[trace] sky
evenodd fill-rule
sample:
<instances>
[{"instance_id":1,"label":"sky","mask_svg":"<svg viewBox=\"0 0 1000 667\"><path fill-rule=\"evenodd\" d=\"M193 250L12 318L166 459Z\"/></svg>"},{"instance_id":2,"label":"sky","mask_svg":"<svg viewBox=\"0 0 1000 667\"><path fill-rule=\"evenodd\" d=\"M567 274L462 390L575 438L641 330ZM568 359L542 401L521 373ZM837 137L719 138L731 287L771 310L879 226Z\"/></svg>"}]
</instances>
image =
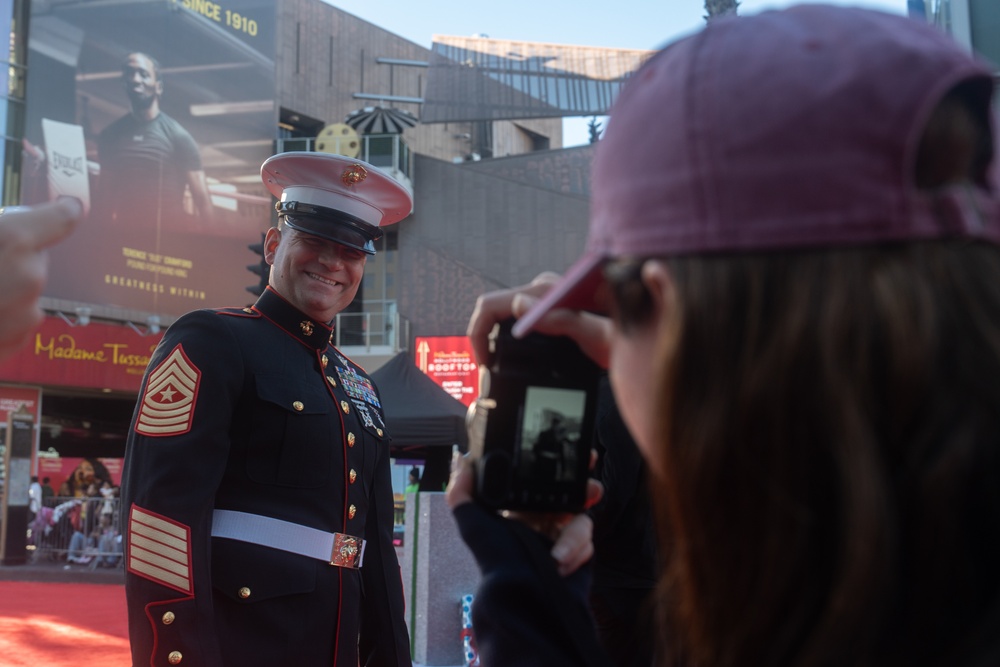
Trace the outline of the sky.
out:
<instances>
[{"instance_id":1,"label":"sky","mask_svg":"<svg viewBox=\"0 0 1000 667\"><path fill-rule=\"evenodd\" d=\"M465 36L484 35L490 38L589 46L634 49L655 49L704 25L703 0L538 0L503 0L499 2L481 2L474 0L325 0L330 4L429 49L435 35ZM564 121L564 146L587 143L589 118L575 118ZM856 5L902 14L906 14L906 0L826 0L833 4ZM801 0L740 0L739 14L748 15L767 9L799 4Z\"/></svg>"}]
</instances>

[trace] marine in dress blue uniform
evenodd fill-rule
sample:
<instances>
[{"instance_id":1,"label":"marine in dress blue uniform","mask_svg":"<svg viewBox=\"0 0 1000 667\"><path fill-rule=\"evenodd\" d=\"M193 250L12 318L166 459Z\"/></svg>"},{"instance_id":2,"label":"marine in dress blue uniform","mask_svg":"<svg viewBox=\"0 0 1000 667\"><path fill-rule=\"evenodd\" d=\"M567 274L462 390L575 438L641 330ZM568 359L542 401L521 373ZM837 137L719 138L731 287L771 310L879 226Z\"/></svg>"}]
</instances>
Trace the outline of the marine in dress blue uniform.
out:
<instances>
[{"instance_id":1,"label":"marine in dress blue uniform","mask_svg":"<svg viewBox=\"0 0 1000 667\"><path fill-rule=\"evenodd\" d=\"M367 374L332 345L331 304L347 305L356 291L365 255L373 254L380 225L395 223L410 213L411 195L392 179L363 162L321 153L285 153L270 158L261 168L265 184L278 199L279 227L268 230L264 255L272 266L270 285L253 307L196 311L183 316L167 330L148 367L129 433L123 482L126 587L133 665L156 666L410 666L409 639L404 621L401 577L392 539L393 509L388 440L379 392ZM340 273L341 252L360 265L354 284Z\"/></svg>"}]
</instances>

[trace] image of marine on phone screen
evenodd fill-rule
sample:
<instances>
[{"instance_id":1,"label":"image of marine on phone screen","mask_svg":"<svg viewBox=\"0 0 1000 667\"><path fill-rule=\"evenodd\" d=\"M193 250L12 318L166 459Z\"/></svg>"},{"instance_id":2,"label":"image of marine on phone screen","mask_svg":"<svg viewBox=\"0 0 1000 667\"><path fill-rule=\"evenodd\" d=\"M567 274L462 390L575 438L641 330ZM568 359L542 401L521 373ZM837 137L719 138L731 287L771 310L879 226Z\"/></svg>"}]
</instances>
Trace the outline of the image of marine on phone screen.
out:
<instances>
[{"instance_id":1,"label":"image of marine on phone screen","mask_svg":"<svg viewBox=\"0 0 1000 667\"><path fill-rule=\"evenodd\" d=\"M530 459L530 465L519 468L523 474L533 473L538 484L555 481L573 480L576 470L576 453L573 445L580 438L580 424L582 420L586 396L584 391L543 387L529 387L526 394L524 427L521 438L521 456L526 460Z\"/></svg>"},{"instance_id":2,"label":"image of marine on phone screen","mask_svg":"<svg viewBox=\"0 0 1000 667\"><path fill-rule=\"evenodd\" d=\"M470 455L477 468L476 498L489 507L508 510L569 511L582 508L585 498L598 380L602 372L569 338L536 335L517 340L510 335L510 321L496 328L493 338L493 357L482 395L475 408L481 428L470 430Z\"/></svg>"}]
</instances>

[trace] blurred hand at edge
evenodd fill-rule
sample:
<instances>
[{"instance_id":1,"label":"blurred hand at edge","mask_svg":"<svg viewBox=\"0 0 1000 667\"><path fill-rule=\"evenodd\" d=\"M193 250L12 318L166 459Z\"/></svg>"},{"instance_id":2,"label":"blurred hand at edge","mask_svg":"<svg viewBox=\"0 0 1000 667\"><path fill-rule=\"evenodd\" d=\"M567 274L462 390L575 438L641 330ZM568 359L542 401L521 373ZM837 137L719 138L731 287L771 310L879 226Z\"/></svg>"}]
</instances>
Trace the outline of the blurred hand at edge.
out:
<instances>
[{"instance_id":1,"label":"blurred hand at edge","mask_svg":"<svg viewBox=\"0 0 1000 667\"><path fill-rule=\"evenodd\" d=\"M7 358L23 346L44 317L38 302L48 276L48 259L46 249L64 239L73 231L82 214L82 206L77 199L63 197L56 201L32 206L7 208L0 210L0 278L0 360Z\"/></svg>"}]
</instances>

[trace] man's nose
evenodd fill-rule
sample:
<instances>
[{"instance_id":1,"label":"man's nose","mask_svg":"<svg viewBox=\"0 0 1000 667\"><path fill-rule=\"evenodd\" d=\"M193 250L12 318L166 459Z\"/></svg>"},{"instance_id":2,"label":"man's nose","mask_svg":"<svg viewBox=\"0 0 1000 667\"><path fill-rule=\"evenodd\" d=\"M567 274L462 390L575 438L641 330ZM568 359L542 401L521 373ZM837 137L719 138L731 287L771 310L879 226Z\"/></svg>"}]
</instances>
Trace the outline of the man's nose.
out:
<instances>
[{"instance_id":1,"label":"man's nose","mask_svg":"<svg viewBox=\"0 0 1000 667\"><path fill-rule=\"evenodd\" d=\"M328 266L339 266L343 264L343 253L342 248L338 245L333 243L324 244L319 256L321 263Z\"/></svg>"}]
</instances>

